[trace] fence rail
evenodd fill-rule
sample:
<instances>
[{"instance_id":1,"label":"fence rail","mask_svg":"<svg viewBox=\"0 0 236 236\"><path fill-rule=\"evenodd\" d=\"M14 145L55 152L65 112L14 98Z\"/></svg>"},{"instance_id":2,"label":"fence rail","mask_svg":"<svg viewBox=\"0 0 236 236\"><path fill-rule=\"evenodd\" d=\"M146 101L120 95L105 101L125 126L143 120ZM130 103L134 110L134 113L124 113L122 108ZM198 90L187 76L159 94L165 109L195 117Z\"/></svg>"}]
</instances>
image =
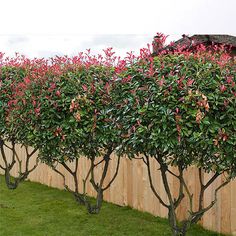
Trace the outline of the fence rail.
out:
<instances>
[{"instance_id":1,"label":"fence rail","mask_svg":"<svg viewBox=\"0 0 236 236\"><path fill-rule=\"evenodd\" d=\"M163 217L167 217L167 210L159 203L150 189L149 184L146 167L141 160L131 160L124 158L121 161L119 173L114 183L104 194L104 198L105 200L122 206L127 205L139 210L149 212L154 215ZM236 181L234 180L222 189L218 194L218 200L215 206L210 211L206 213L200 223L203 227L220 232L236 235ZM61 189L63 188L63 178L45 164L40 163L36 170L29 175L28 179L37 182ZM186 174L188 185L193 194L194 200L198 196L199 186L197 179L198 177L198 173L196 168L192 167ZM151 161L153 181L161 196L167 201L167 199L161 179L153 160ZM79 188L82 192L82 180L86 177L86 172L89 168L89 163L85 158L81 158L79 162ZM206 192L204 200L204 204L209 204L214 198L214 190L223 180L223 178L219 178ZM187 199L185 199L177 211L179 219L183 219L186 215L188 203ZM169 176L168 180L172 190L177 194L178 190L178 182L173 176ZM112 160L111 165L109 169L107 178L114 173L116 166L116 160ZM92 188L91 184L88 183L86 189L87 194L91 196L95 196L95 192ZM68 181L67 185L73 189L73 182L69 175L62 169ZM24 151L18 145L17 150L21 159L25 158ZM204 181L206 181L213 175L210 174L204 174ZM17 168L15 168L11 171L13 176L17 174ZM95 174L99 176L99 167ZM9 159L11 157L10 153L6 153ZM197 208L197 200L196 203L193 207ZM114 155L112 159L117 159ZM37 154L33 157L35 158Z\"/></svg>"}]
</instances>

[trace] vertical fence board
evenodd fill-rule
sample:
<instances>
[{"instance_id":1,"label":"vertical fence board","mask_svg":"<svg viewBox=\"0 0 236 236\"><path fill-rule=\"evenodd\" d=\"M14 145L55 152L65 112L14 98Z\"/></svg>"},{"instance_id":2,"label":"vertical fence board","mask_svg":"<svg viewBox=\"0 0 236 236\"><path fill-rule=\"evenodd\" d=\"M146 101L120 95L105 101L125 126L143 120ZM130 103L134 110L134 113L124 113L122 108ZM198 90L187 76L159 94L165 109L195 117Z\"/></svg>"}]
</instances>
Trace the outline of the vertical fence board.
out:
<instances>
[{"instance_id":1,"label":"vertical fence board","mask_svg":"<svg viewBox=\"0 0 236 236\"><path fill-rule=\"evenodd\" d=\"M225 213L221 215L221 230L223 233L227 233L230 232L231 228L231 184L228 184L222 189L220 195L221 193L221 210ZM224 179L222 178L223 180L221 181L224 181Z\"/></svg>"},{"instance_id":2,"label":"vertical fence board","mask_svg":"<svg viewBox=\"0 0 236 236\"><path fill-rule=\"evenodd\" d=\"M235 236L236 236L236 181L232 181L234 182L231 182L231 233Z\"/></svg>"}]
</instances>

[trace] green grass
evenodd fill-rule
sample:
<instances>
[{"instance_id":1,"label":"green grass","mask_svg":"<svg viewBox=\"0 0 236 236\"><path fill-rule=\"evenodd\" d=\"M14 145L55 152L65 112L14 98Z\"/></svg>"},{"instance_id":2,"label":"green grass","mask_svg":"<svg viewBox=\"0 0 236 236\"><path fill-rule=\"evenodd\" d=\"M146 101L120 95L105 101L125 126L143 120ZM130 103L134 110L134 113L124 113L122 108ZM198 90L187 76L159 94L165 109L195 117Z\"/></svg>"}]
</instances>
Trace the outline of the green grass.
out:
<instances>
[{"instance_id":1,"label":"green grass","mask_svg":"<svg viewBox=\"0 0 236 236\"><path fill-rule=\"evenodd\" d=\"M0 175L0 236L74 236L108 236L112 235L116 236L120 235L135 236L171 235L167 220L153 216L147 213L140 212L127 207L121 207L105 202L99 215L92 215L88 214L83 206L78 206L70 193L60 190L42 185L37 183L27 182L22 183L16 190L8 190L5 185L3 177ZM199 226L195 226L187 235L196 236L215 236L219 234L205 230Z\"/></svg>"}]
</instances>

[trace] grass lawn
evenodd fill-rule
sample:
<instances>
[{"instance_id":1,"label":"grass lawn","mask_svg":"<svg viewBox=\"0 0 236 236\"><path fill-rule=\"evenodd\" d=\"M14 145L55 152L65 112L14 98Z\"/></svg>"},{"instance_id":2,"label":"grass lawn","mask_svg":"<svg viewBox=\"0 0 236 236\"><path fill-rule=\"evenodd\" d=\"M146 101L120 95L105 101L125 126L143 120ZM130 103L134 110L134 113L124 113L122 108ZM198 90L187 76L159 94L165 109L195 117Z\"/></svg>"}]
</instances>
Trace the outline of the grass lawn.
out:
<instances>
[{"instance_id":1,"label":"grass lawn","mask_svg":"<svg viewBox=\"0 0 236 236\"><path fill-rule=\"evenodd\" d=\"M60 190L42 185L37 183L27 182L22 183L16 190L8 190L5 186L4 179L0 175L0 235L3 236L88 236L96 236L125 235L130 236L134 235L151 236L171 235L167 220L155 217L147 213L139 212L128 207L121 207L105 202L99 215L92 215L88 214L83 206L78 206L70 193ZM188 235L195 236L215 236L220 234L204 230L201 227L197 226L190 231Z\"/></svg>"}]
</instances>

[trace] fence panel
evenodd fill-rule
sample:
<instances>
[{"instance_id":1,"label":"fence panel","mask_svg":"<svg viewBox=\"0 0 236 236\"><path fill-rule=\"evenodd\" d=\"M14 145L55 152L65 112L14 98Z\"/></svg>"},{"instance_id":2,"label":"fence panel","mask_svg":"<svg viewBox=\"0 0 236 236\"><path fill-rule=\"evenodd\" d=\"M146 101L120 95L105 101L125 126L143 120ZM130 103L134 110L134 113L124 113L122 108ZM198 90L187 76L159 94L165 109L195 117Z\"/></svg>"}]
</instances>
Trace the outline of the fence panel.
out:
<instances>
[{"instance_id":1,"label":"fence panel","mask_svg":"<svg viewBox=\"0 0 236 236\"><path fill-rule=\"evenodd\" d=\"M140 160L130 160L127 158L122 158L121 161L119 174L110 189L109 189L103 194L106 201L114 203L123 206L127 205L139 210L149 212L154 215L163 217L167 217L167 210L159 203L150 189L146 167L144 163ZM220 191L218 195L218 202L210 211L206 213L200 223L206 228L220 232L236 235L236 181L234 180ZM50 186L62 189L63 187L63 180L61 176L56 173L46 165L41 162L34 172L30 173L28 179L37 182ZM199 191L198 174L196 168L191 167L186 174L188 186L193 193L194 200L196 199ZM160 176L158 168L155 164L154 160L151 160L151 166L153 181L156 188L165 201L168 202ZM79 161L79 190L82 191L82 181L85 177L89 168L89 161L82 157ZM214 190L224 179L218 179L206 192L204 200L204 204L208 204L214 199ZM186 215L188 204L188 200L184 199L177 211L179 219L183 219ZM109 180L112 177L116 167L116 162L117 158L113 155L106 181L107 184ZM178 180L172 176L168 176L169 183L173 192L177 195L178 191ZM74 188L71 176L61 167L58 168L66 175L69 187ZM88 180L86 191L90 196L95 196L95 192ZM17 150L21 159L24 160L24 150L18 145ZM17 175L18 170L15 167L12 171L13 176ZM207 181L211 175L205 175L203 180ZM100 172L99 167L95 174L98 178ZM8 158L11 158L11 153L7 151ZM195 204L193 208L197 208L197 204ZM36 153L34 157L35 159L37 154Z\"/></svg>"}]
</instances>

